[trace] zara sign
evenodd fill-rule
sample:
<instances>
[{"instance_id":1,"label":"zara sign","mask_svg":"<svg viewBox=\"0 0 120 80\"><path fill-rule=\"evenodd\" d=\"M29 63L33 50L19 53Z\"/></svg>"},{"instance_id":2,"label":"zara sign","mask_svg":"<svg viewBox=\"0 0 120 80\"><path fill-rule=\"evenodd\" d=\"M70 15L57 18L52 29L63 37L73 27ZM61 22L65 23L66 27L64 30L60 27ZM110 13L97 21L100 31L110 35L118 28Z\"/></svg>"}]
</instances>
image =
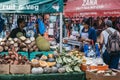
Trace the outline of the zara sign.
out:
<instances>
[{"instance_id":1,"label":"zara sign","mask_svg":"<svg viewBox=\"0 0 120 80\"><path fill-rule=\"evenodd\" d=\"M97 0L83 0L83 2L82 6L86 6L93 5L97 5Z\"/></svg>"}]
</instances>

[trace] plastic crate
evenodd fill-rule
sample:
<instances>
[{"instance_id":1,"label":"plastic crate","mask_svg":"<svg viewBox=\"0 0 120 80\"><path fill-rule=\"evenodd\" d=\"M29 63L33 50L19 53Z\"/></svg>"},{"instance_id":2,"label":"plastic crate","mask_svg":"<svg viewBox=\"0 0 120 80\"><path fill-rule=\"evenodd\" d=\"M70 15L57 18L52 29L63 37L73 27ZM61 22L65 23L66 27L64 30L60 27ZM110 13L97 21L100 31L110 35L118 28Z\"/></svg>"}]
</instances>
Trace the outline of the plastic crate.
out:
<instances>
[{"instance_id":1,"label":"plastic crate","mask_svg":"<svg viewBox=\"0 0 120 80\"><path fill-rule=\"evenodd\" d=\"M29 60L28 52L21 52L23 51L17 53L20 54L23 56L26 56Z\"/></svg>"},{"instance_id":2,"label":"plastic crate","mask_svg":"<svg viewBox=\"0 0 120 80\"><path fill-rule=\"evenodd\" d=\"M30 54L30 60L34 59L37 54L42 54L48 56L48 54L53 54L55 52L51 51L49 51L45 52L47 51L44 51L40 52L32 52L28 53Z\"/></svg>"},{"instance_id":3,"label":"plastic crate","mask_svg":"<svg viewBox=\"0 0 120 80\"><path fill-rule=\"evenodd\" d=\"M28 56L28 52L21 52L23 51L17 53L22 55L23 56L27 56L25 57L30 58ZM8 55L8 52L0 52L0 55L4 55L4 54Z\"/></svg>"},{"instance_id":4,"label":"plastic crate","mask_svg":"<svg viewBox=\"0 0 120 80\"><path fill-rule=\"evenodd\" d=\"M8 52L0 52L0 55L2 55L6 54L7 56Z\"/></svg>"}]
</instances>

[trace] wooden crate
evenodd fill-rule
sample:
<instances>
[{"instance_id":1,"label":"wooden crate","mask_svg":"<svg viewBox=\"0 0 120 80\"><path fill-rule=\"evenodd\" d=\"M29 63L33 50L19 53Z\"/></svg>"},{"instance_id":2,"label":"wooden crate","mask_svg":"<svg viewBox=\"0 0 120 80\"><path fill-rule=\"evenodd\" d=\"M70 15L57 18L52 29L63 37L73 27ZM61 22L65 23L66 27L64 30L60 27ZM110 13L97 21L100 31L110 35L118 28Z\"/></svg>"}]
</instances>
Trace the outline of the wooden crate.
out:
<instances>
[{"instance_id":1,"label":"wooden crate","mask_svg":"<svg viewBox=\"0 0 120 80\"><path fill-rule=\"evenodd\" d=\"M13 74L30 74L31 70L31 65L10 65L10 73Z\"/></svg>"},{"instance_id":2,"label":"wooden crate","mask_svg":"<svg viewBox=\"0 0 120 80\"><path fill-rule=\"evenodd\" d=\"M98 74L91 72L86 71L86 79L89 80L120 80L120 73L116 73L118 74L115 76L106 76L99 74Z\"/></svg>"},{"instance_id":3,"label":"wooden crate","mask_svg":"<svg viewBox=\"0 0 120 80\"><path fill-rule=\"evenodd\" d=\"M0 64L0 74L9 74L9 67L10 69L9 65L10 64Z\"/></svg>"}]
</instances>

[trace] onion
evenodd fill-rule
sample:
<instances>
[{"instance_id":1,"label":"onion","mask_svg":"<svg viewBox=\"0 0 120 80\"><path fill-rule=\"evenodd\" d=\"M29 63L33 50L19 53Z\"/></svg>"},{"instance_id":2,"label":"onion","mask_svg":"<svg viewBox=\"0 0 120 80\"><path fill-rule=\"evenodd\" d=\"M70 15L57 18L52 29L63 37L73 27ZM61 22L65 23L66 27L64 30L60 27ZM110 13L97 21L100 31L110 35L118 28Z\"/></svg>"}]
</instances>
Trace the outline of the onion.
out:
<instances>
[{"instance_id":1,"label":"onion","mask_svg":"<svg viewBox=\"0 0 120 80\"><path fill-rule=\"evenodd\" d=\"M15 55L11 55L11 59L15 59L17 57Z\"/></svg>"},{"instance_id":2,"label":"onion","mask_svg":"<svg viewBox=\"0 0 120 80\"><path fill-rule=\"evenodd\" d=\"M14 62L15 65L18 65L19 63L16 59Z\"/></svg>"},{"instance_id":3,"label":"onion","mask_svg":"<svg viewBox=\"0 0 120 80\"><path fill-rule=\"evenodd\" d=\"M0 46L0 52L4 52L2 51L4 50L2 46Z\"/></svg>"},{"instance_id":4,"label":"onion","mask_svg":"<svg viewBox=\"0 0 120 80\"><path fill-rule=\"evenodd\" d=\"M10 62L10 64L13 64L14 63L12 59Z\"/></svg>"}]
</instances>

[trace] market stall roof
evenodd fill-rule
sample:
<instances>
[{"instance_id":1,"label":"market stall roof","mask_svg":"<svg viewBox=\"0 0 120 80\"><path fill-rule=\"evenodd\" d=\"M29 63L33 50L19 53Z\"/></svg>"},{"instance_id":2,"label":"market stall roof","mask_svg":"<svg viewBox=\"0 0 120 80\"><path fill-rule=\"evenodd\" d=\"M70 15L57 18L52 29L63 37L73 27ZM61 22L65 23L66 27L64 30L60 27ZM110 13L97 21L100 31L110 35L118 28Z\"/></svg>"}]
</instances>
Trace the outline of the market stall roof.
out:
<instances>
[{"instance_id":1,"label":"market stall roof","mask_svg":"<svg viewBox=\"0 0 120 80\"><path fill-rule=\"evenodd\" d=\"M63 12L63 0L0 0L0 13L50 13Z\"/></svg>"},{"instance_id":2,"label":"market stall roof","mask_svg":"<svg viewBox=\"0 0 120 80\"><path fill-rule=\"evenodd\" d=\"M70 17L81 16L120 16L120 0L68 0L65 7L64 8L64 13L66 17Z\"/></svg>"}]
</instances>

